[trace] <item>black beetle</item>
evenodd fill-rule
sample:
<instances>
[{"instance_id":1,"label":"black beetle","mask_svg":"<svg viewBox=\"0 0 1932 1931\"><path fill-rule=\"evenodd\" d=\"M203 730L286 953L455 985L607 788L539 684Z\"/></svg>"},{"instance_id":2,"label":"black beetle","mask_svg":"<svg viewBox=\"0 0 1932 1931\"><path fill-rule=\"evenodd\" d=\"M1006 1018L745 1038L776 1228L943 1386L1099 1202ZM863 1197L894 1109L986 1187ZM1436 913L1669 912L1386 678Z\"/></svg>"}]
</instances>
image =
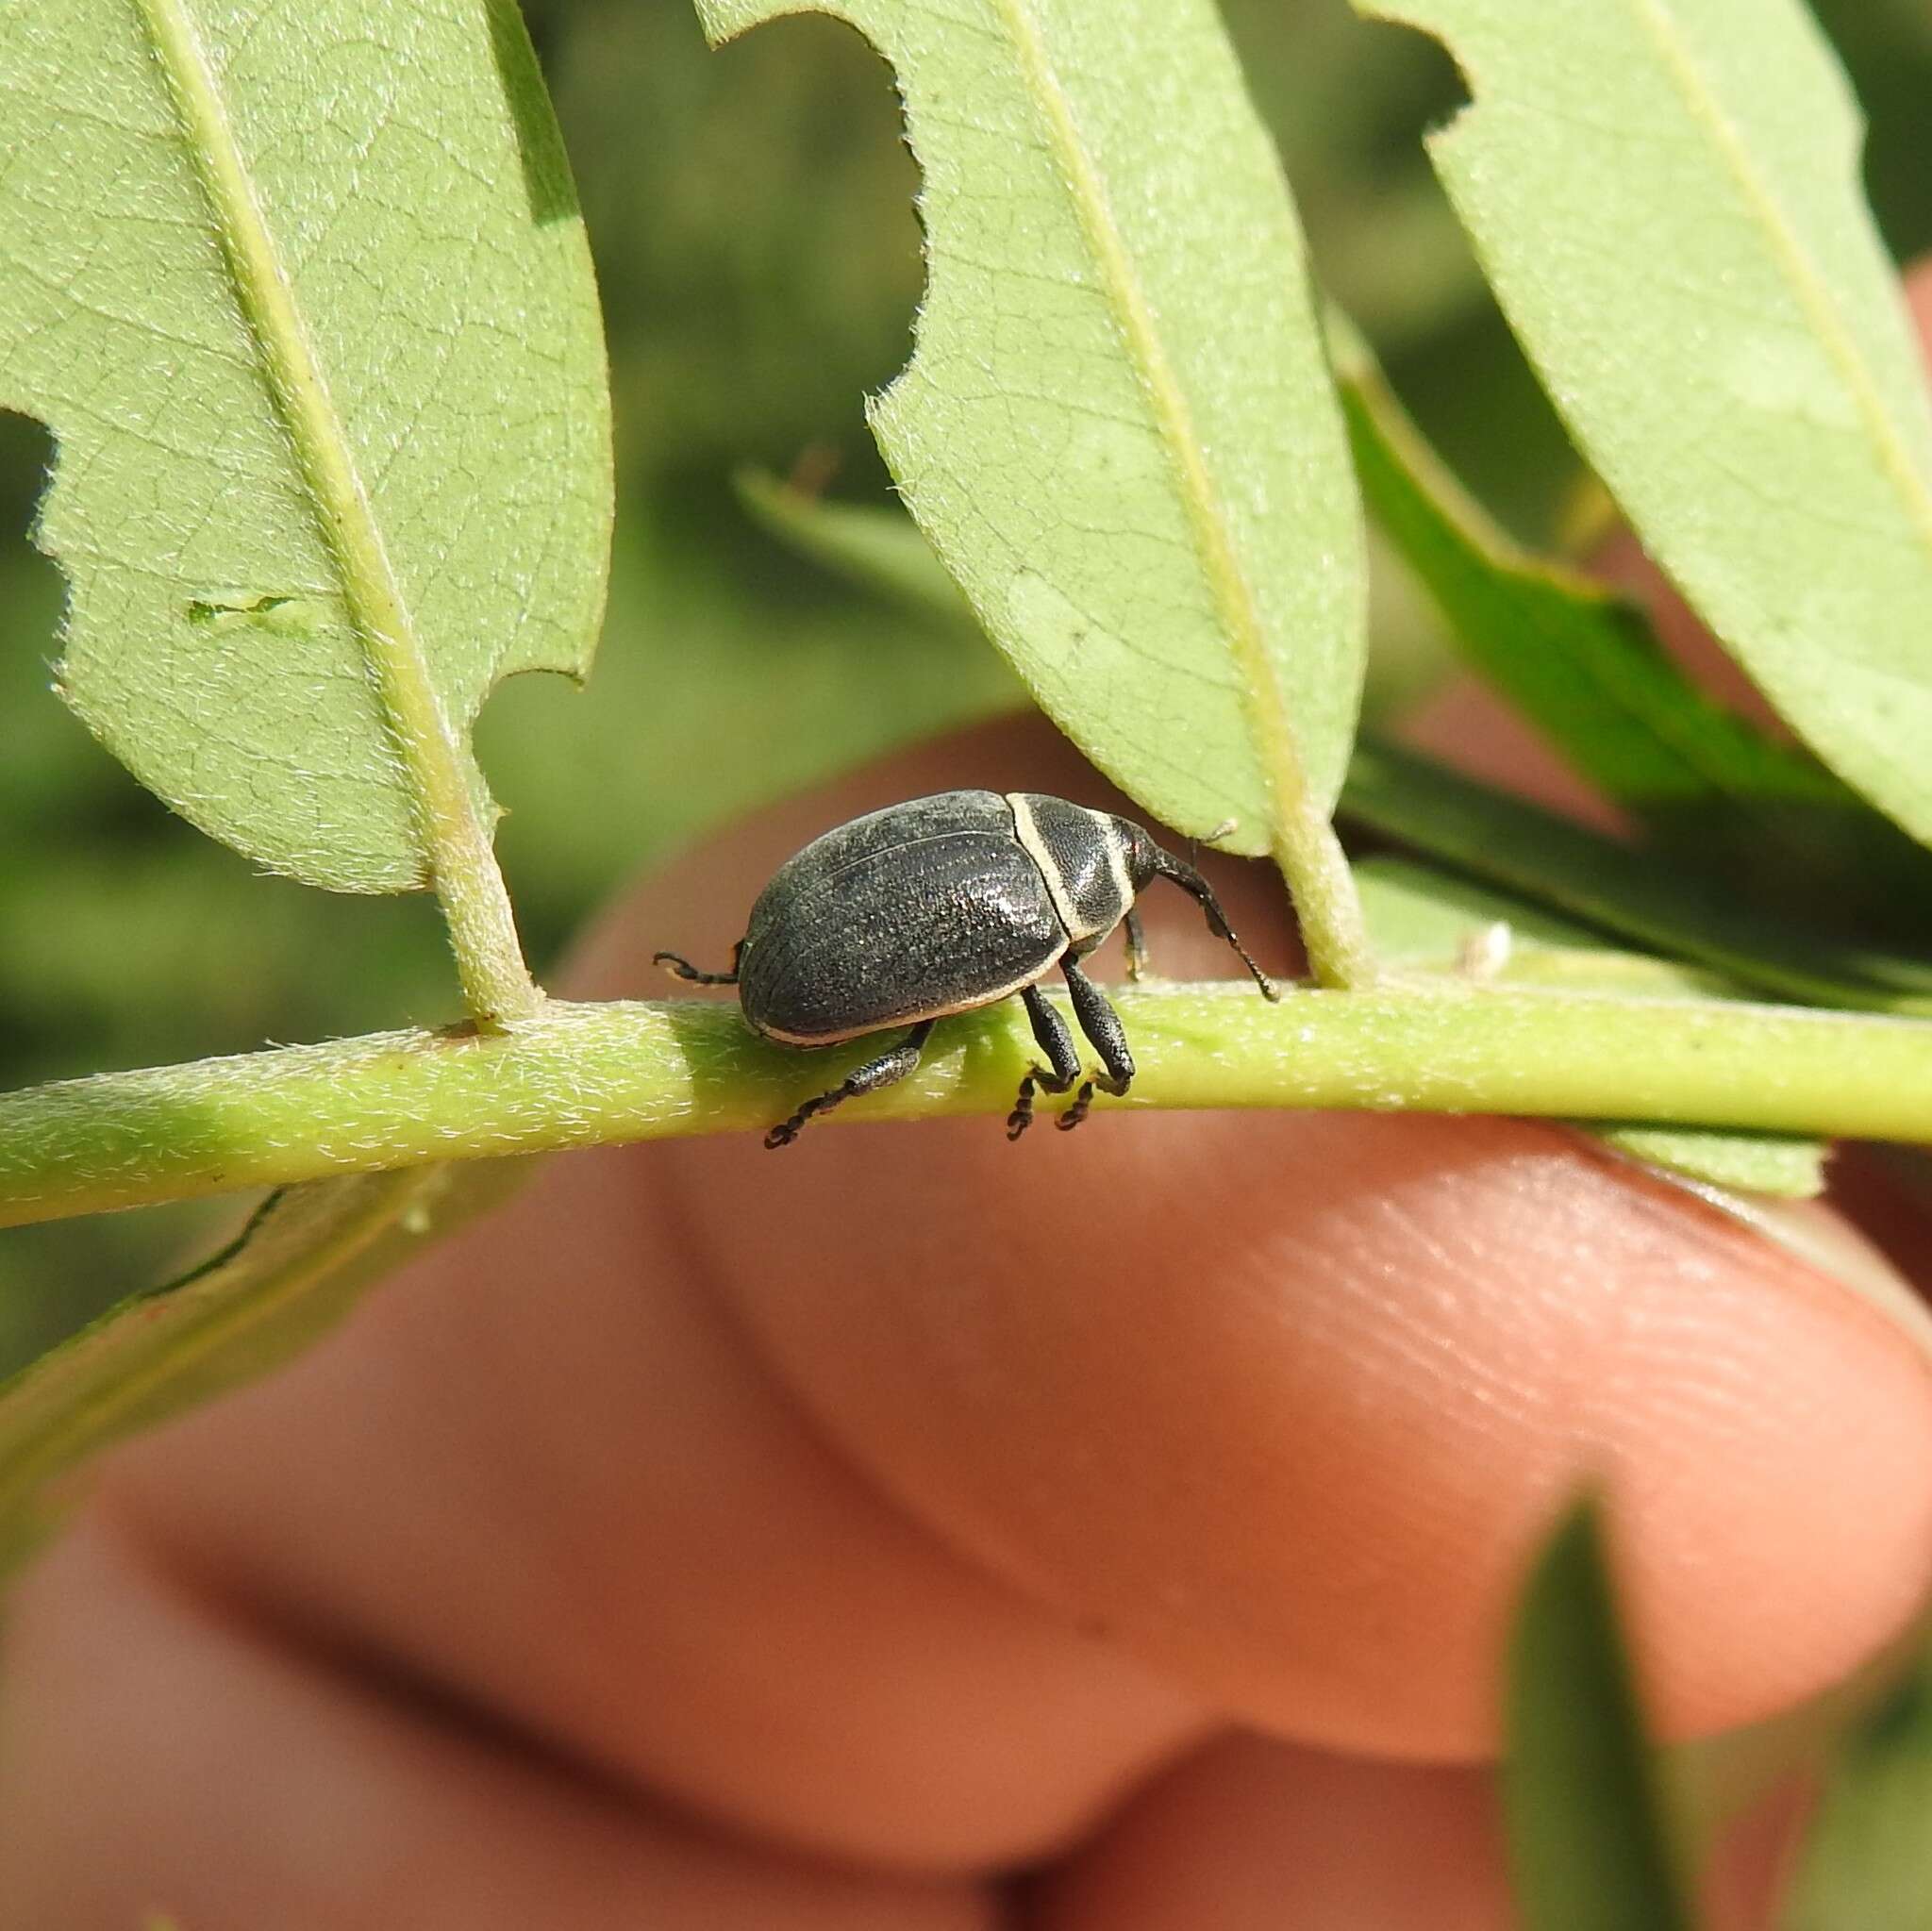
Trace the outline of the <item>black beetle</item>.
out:
<instances>
[{"instance_id":1,"label":"black beetle","mask_svg":"<svg viewBox=\"0 0 1932 1931\"><path fill-rule=\"evenodd\" d=\"M1086 1080L1058 1125L1070 1129L1087 1117L1096 1087L1116 1095L1127 1092L1135 1069L1118 1015L1077 962L1124 923L1130 976L1140 977L1147 957L1134 900L1154 877L1171 878L1202 903L1210 928L1235 950L1270 1000L1280 993L1233 933L1208 881L1131 821L1047 795L961 790L916 799L859 817L817 838L779 868L756 902L728 973L704 973L673 952L654 958L689 982L738 985L744 1020L760 1035L790 1046L823 1047L891 1026L909 1025L908 1037L799 1108L764 1137L768 1148L789 1144L812 1115L894 1083L913 1072L936 1019L1020 993L1049 1068L1035 1064L1024 1078L1007 1126L1016 1140L1031 1123L1035 1090L1064 1093L1080 1078L1080 1061L1065 1023L1041 995L1038 984L1058 962L1066 979L1077 1022L1106 1068Z\"/></svg>"}]
</instances>

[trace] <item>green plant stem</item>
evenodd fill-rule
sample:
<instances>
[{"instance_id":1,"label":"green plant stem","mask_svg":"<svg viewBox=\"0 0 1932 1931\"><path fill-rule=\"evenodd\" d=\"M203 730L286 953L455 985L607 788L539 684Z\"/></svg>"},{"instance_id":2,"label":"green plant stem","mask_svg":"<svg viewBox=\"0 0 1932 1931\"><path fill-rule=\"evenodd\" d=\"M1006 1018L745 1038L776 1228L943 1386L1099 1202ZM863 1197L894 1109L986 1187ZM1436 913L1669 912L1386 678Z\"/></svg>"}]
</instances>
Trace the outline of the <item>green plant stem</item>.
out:
<instances>
[{"instance_id":1,"label":"green plant stem","mask_svg":"<svg viewBox=\"0 0 1932 1931\"><path fill-rule=\"evenodd\" d=\"M1313 807L1299 781L1299 771L1282 772L1279 759L1272 778L1277 801L1277 831L1273 856L1291 894L1310 973L1320 986L1336 990L1365 990L1374 984L1380 970L1370 940L1353 872L1331 822Z\"/></svg>"},{"instance_id":2,"label":"green plant stem","mask_svg":"<svg viewBox=\"0 0 1932 1931\"><path fill-rule=\"evenodd\" d=\"M478 802L466 775L458 740L429 674L423 643L396 577L341 420L308 340L286 269L261 212L217 82L194 25L180 0L142 0L143 13L204 181L240 302L270 387L314 498L318 521L339 567L343 598L369 661L371 675L409 781L425 874L441 905L468 1010L489 1024L526 1018L543 1000L524 961L509 901Z\"/></svg>"},{"instance_id":3,"label":"green plant stem","mask_svg":"<svg viewBox=\"0 0 1932 1931\"><path fill-rule=\"evenodd\" d=\"M0 1225L418 1163L765 1126L864 1057L873 1041L812 1055L780 1050L751 1037L733 1007L698 1003L574 1005L552 1002L540 1016L491 1034L399 1033L79 1080L0 1096ZM1932 1024L1876 1016L1720 1002L1611 997L1551 991L1408 988L1377 993L1294 992L1275 1006L1234 986L1122 990L1117 999L1140 1067L1130 1107L1410 1109L1695 1124L1932 1142ZM1034 1049L1018 1008L995 1007L943 1024L913 1078L832 1116L833 1122L1005 1112Z\"/></svg>"}]
</instances>

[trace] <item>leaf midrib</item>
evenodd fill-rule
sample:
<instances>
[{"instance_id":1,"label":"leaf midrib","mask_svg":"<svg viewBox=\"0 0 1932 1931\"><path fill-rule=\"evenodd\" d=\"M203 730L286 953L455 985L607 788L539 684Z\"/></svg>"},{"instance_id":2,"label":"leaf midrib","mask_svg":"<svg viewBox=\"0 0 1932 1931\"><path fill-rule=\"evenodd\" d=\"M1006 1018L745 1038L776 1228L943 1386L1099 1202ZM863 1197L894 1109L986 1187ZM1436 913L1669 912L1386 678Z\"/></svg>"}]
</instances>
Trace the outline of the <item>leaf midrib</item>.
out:
<instances>
[{"instance_id":1,"label":"leaf midrib","mask_svg":"<svg viewBox=\"0 0 1932 1931\"><path fill-rule=\"evenodd\" d=\"M136 0L144 13L218 228L242 315L260 356L264 375L316 504L323 537L333 556L352 624L364 649L373 657L413 657L421 668L423 653L347 443L346 433L303 325L287 274L258 202L205 47L181 0Z\"/></svg>"},{"instance_id":2,"label":"leaf midrib","mask_svg":"<svg viewBox=\"0 0 1932 1931\"><path fill-rule=\"evenodd\" d=\"M1044 117L1052 152L1134 360L1146 385L1155 420L1178 477L1197 556L1241 676L1241 691L1264 783L1269 790L1276 849L1313 810L1308 779L1270 659L1255 598L1226 526L1225 513L1202 456L1185 394L1162 345L1155 316L1125 248L1097 170L1088 151L1027 0L995 0Z\"/></svg>"},{"instance_id":3,"label":"leaf midrib","mask_svg":"<svg viewBox=\"0 0 1932 1931\"><path fill-rule=\"evenodd\" d=\"M513 919L458 745L334 402L251 180L203 41L183 0L136 0L178 116L191 165L202 184L243 323L258 350L266 389L291 440L325 546L334 561L347 616L370 669L378 707L399 755L425 882L439 892L472 1014L491 1021L526 1016L541 1001L516 945Z\"/></svg>"}]
</instances>

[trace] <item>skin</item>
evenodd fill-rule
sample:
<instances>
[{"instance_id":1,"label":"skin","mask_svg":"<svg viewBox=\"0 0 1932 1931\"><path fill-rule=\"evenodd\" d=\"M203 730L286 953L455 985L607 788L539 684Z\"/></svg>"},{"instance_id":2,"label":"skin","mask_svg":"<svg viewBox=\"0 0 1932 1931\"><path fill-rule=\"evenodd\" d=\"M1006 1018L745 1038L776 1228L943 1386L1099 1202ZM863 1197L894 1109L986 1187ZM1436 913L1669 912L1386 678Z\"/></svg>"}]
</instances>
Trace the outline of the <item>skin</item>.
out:
<instances>
[{"instance_id":1,"label":"skin","mask_svg":"<svg viewBox=\"0 0 1932 1931\"><path fill-rule=\"evenodd\" d=\"M1866 1663L1920 1608L1932 1567L1932 1367L1895 1275L1841 1214L1810 1214L1808 1259L1552 1125L1374 1116L1108 1116L1078 1132L1007 1145L994 1120L814 1129L775 1156L750 1135L579 1155L365 1304L340 1333L280 1375L110 1457L75 1525L23 1584L6 1627L0 1757L0 1926L14 1931L123 1931L164 1908L188 1931L654 1927L652 1931L1485 1931L1509 1923L1487 1773L1499 1644L1527 1555L1578 1479L1600 1480L1652 1714L1672 1736L1707 1735L1801 1706ZM1111 800L1050 731L1024 722L929 748L758 816L654 882L592 937L571 981L583 997L660 990L645 961L659 944L721 960L773 866L825 824L898 797L965 783ZM1707 1873L1715 1924L1765 1926L1800 1801L1783 1791L1734 1831ZM1158 971L1225 976L1227 956L1177 892L1143 900ZM1274 888L1258 866L1214 870L1234 924L1274 971L1295 965ZM1864 1174L1855 1204L1910 1272L1926 1253L1921 1218ZM1492 714L1462 711L1460 747L1534 785Z\"/></svg>"}]
</instances>

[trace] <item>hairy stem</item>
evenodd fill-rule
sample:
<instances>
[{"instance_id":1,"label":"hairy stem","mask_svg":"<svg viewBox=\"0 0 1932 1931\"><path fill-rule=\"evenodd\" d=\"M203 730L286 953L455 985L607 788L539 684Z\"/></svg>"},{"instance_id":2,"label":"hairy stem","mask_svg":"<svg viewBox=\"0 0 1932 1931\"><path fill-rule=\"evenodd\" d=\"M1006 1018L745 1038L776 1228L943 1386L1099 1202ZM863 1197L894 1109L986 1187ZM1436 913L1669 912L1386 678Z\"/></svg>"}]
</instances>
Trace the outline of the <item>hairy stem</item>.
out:
<instances>
[{"instance_id":1,"label":"hairy stem","mask_svg":"<svg viewBox=\"0 0 1932 1931\"><path fill-rule=\"evenodd\" d=\"M749 1035L732 1007L695 1003L551 1006L494 1034L401 1033L79 1080L0 1096L0 1225L353 1173L654 1138L764 1127L836 1080L878 1042L809 1055L771 1047ZM1276 1007L1233 986L1119 991L1116 997L1140 1066L1129 1107L1412 1109L1694 1124L1932 1142L1932 1024L1893 1018L1714 1001L1611 997L1546 990L1403 990L1374 993L1297 992ZM916 1075L809 1130L856 1120L1007 1112L1032 1050L1022 1015L1003 1006L941 1024Z\"/></svg>"}]
</instances>

